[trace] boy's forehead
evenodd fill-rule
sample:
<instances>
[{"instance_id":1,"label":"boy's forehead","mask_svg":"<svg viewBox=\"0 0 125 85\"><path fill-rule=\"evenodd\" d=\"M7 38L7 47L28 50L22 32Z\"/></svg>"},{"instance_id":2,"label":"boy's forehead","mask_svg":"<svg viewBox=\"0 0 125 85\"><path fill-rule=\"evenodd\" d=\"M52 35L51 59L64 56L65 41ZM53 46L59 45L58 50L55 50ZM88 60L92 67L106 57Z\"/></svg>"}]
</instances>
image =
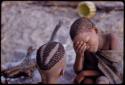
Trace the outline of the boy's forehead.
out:
<instances>
[{"instance_id":1,"label":"boy's forehead","mask_svg":"<svg viewBox=\"0 0 125 85\"><path fill-rule=\"evenodd\" d=\"M82 28L78 30L77 34L80 35L78 34L86 35L90 34L91 30L91 29L86 28Z\"/></svg>"},{"instance_id":2,"label":"boy's forehead","mask_svg":"<svg viewBox=\"0 0 125 85\"><path fill-rule=\"evenodd\" d=\"M83 39L90 35L90 33L86 31L87 32L82 32L78 34L78 37L83 38Z\"/></svg>"},{"instance_id":3,"label":"boy's forehead","mask_svg":"<svg viewBox=\"0 0 125 85\"><path fill-rule=\"evenodd\" d=\"M87 41L90 34L91 33L84 32L86 33L80 33L75 37L75 41L82 41L80 40L84 41Z\"/></svg>"}]
</instances>

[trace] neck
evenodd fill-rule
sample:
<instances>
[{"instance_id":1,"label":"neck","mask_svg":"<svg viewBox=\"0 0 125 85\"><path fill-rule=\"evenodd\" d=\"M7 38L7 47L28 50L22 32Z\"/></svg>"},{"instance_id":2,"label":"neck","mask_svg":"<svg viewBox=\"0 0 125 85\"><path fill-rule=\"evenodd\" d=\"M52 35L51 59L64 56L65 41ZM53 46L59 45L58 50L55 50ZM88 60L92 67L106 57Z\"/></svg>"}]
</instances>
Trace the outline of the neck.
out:
<instances>
[{"instance_id":1,"label":"neck","mask_svg":"<svg viewBox=\"0 0 125 85\"><path fill-rule=\"evenodd\" d=\"M57 83L56 79L52 78L50 79L48 79L48 84L56 84Z\"/></svg>"},{"instance_id":2,"label":"neck","mask_svg":"<svg viewBox=\"0 0 125 85\"><path fill-rule=\"evenodd\" d=\"M54 78L49 78L46 80L47 81L42 83L46 84L57 84L57 80Z\"/></svg>"}]
</instances>

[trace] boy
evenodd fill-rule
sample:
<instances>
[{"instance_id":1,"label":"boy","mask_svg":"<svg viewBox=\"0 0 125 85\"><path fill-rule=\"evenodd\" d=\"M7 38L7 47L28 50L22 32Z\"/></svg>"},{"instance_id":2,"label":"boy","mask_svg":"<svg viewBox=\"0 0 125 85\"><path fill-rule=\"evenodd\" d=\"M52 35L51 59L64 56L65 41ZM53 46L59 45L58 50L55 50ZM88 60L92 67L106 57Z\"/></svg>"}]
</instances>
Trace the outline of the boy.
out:
<instances>
[{"instance_id":1,"label":"boy","mask_svg":"<svg viewBox=\"0 0 125 85\"><path fill-rule=\"evenodd\" d=\"M100 60L102 60L100 56L98 58L97 54L99 54L99 51L108 50L118 50L119 47L118 46L119 44L117 36L114 34L102 34L94 25L89 19L83 17L78 19L72 24L70 31L70 34L71 38L73 41L74 48L76 53L76 57L74 66L74 70L77 75L74 81L76 83L92 84L93 83L109 84L110 83L117 83L121 82L121 80L117 75L113 73L107 65L105 65L106 61L104 62ZM113 81L113 79L109 79L112 77L107 75L110 75L108 74L114 75L115 75L115 77ZM104 67L106 67L104 72L102 72L102 68L104 70ZM113 66L111 69L114 68ZM115 80L118 80L118 82L116 81ZM108 68L108 71L106 71L107 70ZM101 66L100 64L101 62Z\"/></svg>"},{"instance_id":2,"label":"boy","mask_svg":"<svg viewBox=\"0 0 125 85\"><path fill-rule=\"evenodd\" d=\"M39 48L37 52L37 57L36 55L37 59L36 58L37 62L37 65L42 79L42 83L47 84L56 84L59 77L63 75L64 74L65 64L66 64L65 59L65 52L64 48L62 44L58 42L48 42L48 43L43 45Z\"/></svg>"}]
</instances>

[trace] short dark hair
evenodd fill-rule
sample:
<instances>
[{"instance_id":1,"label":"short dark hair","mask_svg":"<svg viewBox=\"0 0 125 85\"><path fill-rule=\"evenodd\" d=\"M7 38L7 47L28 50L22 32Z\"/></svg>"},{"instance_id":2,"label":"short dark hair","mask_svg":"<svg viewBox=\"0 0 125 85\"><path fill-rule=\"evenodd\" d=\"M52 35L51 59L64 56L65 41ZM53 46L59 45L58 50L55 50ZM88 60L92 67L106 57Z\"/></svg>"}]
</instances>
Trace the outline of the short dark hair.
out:
<instances>
[{"instance_id":1,"label":"short dark hair","mask_svg":"<svg viewBox=\"0 0 125 85\"><path fill-rule=\"evenodd\" d=\"M65 52L64 48L62 44L58 42L49 42L43 45L37 50L37 54L36 58L37 64L41 70L46 70L50 69L57 63L65 56L65 54L64 56ZM47 64L46 62L47 60Z\"/></svg>"},{"instance_id":2,"label":"short dark hair","mask_svg":"<svg viewBox=\"0 0 125 85\"><path fill-rule=\"evenodd\" d=\"M70 36L73 41L74 38L81 29L92 28L94 27L94 23L93 23L87 18L83 17L78 19L71 25L70 32Z\"/></svg>"}]
</instances>

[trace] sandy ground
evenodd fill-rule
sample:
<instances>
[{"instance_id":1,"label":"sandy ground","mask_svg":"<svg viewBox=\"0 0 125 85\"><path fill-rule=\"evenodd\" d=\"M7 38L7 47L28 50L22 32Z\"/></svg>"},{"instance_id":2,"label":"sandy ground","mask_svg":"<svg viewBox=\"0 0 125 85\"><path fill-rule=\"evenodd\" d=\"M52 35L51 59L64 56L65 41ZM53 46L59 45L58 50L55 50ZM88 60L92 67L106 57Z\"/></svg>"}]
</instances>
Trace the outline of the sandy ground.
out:
<instances>
[{"instance_id":1,"label":"sandy ground","mask_svg":"<svg viewBox=\"0 0 125 85\"><path fill-rule=\"evenodd\" d=\"M2 5L2 9L1 16L2 14L1 27L1 61L2 65L4 65L9 62L8 66L12 66L10 62L20 62L21 58L22 60L26 54L26 50L29 46L33 46L36 49L40 46L47 42L49 39L53 30L60 19L63 23L57 34L55 38L55 41L57 41L61 42L64 46L66 51L67 57L67 66L66 71L63 77L59 79L58 83L71 83L75 75L72 67L75 59L75 54L72 46L72 42L69 35L69 30L72 23L79 17L75 9L68 7L67 8L63 7L49 7L39 6L31 4L29 4L26 2L3 2ZM123 49L123 11L112 11L108 13L101 12L97 12L96 16L92 19L96 26L100 29L105 33L109 32L113 32L117 33L121 43L120 44L120 48ZM41 80L39 74L37 70L35 70L34 73L33 79L15 79L10 82L11 83L30 83L28 82L35 83ZM115 2L114 4L122 4L122 2L118 2L118 3ZM35 58L35 53L37 52L34 52L33 58ZM100 2L103 3L107 3L105 2Z\"/></svg>"}]
</instances>

